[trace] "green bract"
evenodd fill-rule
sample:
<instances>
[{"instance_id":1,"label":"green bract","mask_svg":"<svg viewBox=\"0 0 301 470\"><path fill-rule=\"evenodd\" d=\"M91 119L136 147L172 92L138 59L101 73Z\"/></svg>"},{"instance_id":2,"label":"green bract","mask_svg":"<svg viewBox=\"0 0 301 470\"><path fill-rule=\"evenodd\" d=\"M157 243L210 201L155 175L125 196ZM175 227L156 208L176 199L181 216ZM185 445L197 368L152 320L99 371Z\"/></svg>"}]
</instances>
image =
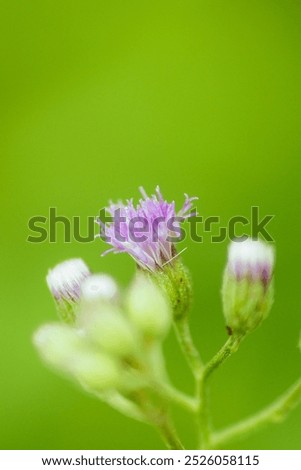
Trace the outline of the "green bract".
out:
<instances>
[{"instance_id":1,"label":"green bract","mask_svg":"<svg viewBox=\"0 0 301 470\"><path fill-rule=\"evenodd\" d=\"M192 295L192 285L190 273L180 260L176 260L172 265L167 265L162 269L157 271L151 275L157 283L165 292L170 302L174 318L179 320L187 315L191 307Z\"/></svg>"}]
</instances>

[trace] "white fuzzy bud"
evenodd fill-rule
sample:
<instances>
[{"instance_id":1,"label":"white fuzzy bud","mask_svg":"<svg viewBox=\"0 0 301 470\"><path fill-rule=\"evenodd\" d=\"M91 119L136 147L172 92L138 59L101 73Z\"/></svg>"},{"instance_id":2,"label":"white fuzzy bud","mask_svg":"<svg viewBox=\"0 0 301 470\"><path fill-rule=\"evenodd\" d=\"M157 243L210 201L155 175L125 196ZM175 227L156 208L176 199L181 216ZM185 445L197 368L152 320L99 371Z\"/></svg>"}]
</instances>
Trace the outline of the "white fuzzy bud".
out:
<instances>
[{"instance_id":1,"label":"white fuzzy bud","mask_svg":"<svg viewBox=\"0 0 301 470\"><path fill-rule=\"evenodd\" d=\"M73 322L75 317L75 311L81 295L81 286L84 280L91 275L90 271L86 264L80 259L70 259L59 264L49 271L46 278L47 284L57 304L60 317L67 322Z\"/></svg>"},{"instance_id":2,"label":"white fuzzy bud","mask_svg":"<svg viewBox=\"0 0 301 470\"><path fill-rule=\"evenodd\" d=\"M110 276L106 274L96 274L89 277L82 283L81 288L82 297L84 300L91 301L99 300L108 301L114 300L117 296L118 292L118 287L114 279Z\"/></svg>"}]
</instances>

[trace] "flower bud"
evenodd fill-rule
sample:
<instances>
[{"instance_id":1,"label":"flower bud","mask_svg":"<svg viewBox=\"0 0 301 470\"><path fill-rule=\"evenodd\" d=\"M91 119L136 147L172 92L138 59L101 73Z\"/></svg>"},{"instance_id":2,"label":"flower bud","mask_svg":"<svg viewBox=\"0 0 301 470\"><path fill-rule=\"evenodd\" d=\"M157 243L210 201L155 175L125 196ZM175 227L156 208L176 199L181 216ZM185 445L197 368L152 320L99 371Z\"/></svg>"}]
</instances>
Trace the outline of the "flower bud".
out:
<instances>
[{"instance_id":1,"label":"flower bud","mask_svg":"<svg viewBox=\"0 0 301 470\"><path fill-rule=\"evenodd\" d=\"M129 316L135 327L148 337L161 337L165 335L169 328L171 321L171 309L167 298L159 287L144 274L139 274L133 283L128 293L127 304Z\"/></svg>"},{"instance_id":2,"label":"flower bud","mask_svg":"<svg viewBox=\"0 0 301 470\"><path fill-rule=\"evenodd\" d=\"M34 336L33 341L43 359L51 366L57 370L77 379L83 385L87 388L98 391L115 386L119 379L119 375L118 366L114 359L95 350L93 346L84 335L83 332L65 324L54 323L45 325L38 329Z\"/></svg>"},{"instance_id":3,"label":"flower bud","mask_svg":"<svg viewBox=\"0 0 301 470\"><path fill-rule=\"evenodd\" d=\"M42 357L48 364L57 369L67 372L75 354L79 349L83 349L85 341L80 332L74 328L65 324L57 323L42 325L35 333L33 339L34 344Z\"/></svg>"},{"instance_id":4,"label":"flower bud","mask_svg":"<svg viewBox=\"0 0 301 470\"><path fill-rule=\"evenodd\" d=\"M82 284L81 288L82 298L87 301L93 301L97 300L106 301L111 301L117 298L118 292L118 287L114 279L110 276L106 274L96 274L88 277Z\"/></svg>"},{"instance_id":5,"label":"flower bud","mask_svg":"<svg viewBox=\"0 0 301 470\"><path fill-rule=\"evenodd\" d=\"M222 291L223 306L226 323L229 333L244 335L252 331L260 325L263 320L267 317L273 302L273 283L274 251L272 247L258 240L248 239L244 241L233 241L229 247L228 260L224 275Z\"/></svg>"},{"instance_id":6,"label":"flower bud","mask_svg":"<svg viewBox=\"0 0 301 470\"><path fill-rule=\"evenodd\" d=\"M116 309L104 307L101 311L96 311L85 318L83 326L89 339L105 351L116 356L125 357L130 355L135 351L136 347L135 335L127 319Z\"/></svg>"},{"instance_id":7,"label":"flower bud","mask_svg":"<svg viewBox=\"0 0 301 470\"><path fill-rule=\"evenodd\" d=\"M59 264L49 271L46 278L47 284L56 302L59 315L63 321L70 323L74 322L77 307L81 294L81 284L91 274L89 269L85 263L80 259L70 259Z\"/></svg>"},{"instance_id":8,"label":"flower bud","mask_svg":"<svg viewBox=\"0 0 301 470\"><path fill-rule=\"evenodd\" d=\"M120 372L119 370L118 363L108 355L96 352L92 351L81 351L76 353L73 359L73 362L70 368L71 373L81 384L83 386L90 391L99 392L103 391L107 389L112 389L117 387L119 383Z\"/></svg>"}]
</instances>

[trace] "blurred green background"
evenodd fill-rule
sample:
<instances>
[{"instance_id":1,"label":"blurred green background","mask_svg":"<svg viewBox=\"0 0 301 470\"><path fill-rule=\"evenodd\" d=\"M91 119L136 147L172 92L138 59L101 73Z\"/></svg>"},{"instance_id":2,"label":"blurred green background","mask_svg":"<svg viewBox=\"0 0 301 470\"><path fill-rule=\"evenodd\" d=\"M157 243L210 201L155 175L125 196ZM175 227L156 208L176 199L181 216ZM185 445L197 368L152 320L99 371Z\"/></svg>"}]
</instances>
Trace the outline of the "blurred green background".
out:
<instances>
[{"instance_id":1,"label":"blurred green background","mask_svg":"<svg viewBox=\"0 0 301 470\"><path fill-rule=\"evenodd\" d=\"M47 269L68 257L82 257L94 270L110 272L125 286L134 274L134 263L126 255L99 257L105 246L100 240L86 244L64 243L61 229L56 243L31 244L27 242L29 217L48 214L49 206L57 207L58 213L69 217L80 215L84 234L86 216L96 215L109 199L138 196L138 186L143 185L149 193L159 184L166 198L181 204L184 192L199 196L198 208L201 215L220 215L224 223L233 215L249 216L251 205L259 205L262 214L276 215L269 227L277 245L276 301L269 319L245 341L240 350L211 380L213 417L217 427L223 426L259 409L285 390L301 374L301 355L297 348L301 319L300 296L300 142L301 3L293 0L217 1L77 1L1 2L1 84L1 184L3 207L1 213L1 327L0 448L12 449L158 449L163 447L160 439L152 429L127 419L48 370L40 361L31 343L32 332L41 324L55 319L55 309L45 283ZM207 236L204 244L185 242L188 249L182 257L193 273L195 298L191 319L194 338L205 358L209 359L226 338L220 300L221 277L226 258L227 242L213 245ZM251 439L231 443L231 448L260 449L301 449L301 410L300 406L283 424L263 430ZM185 391L193 390L190 375L172 334L165 343L169 369L175 383ZM176 411L176 419L187 447L194 448L193 427L189 416Z\"/></svg>"}]
</instances>

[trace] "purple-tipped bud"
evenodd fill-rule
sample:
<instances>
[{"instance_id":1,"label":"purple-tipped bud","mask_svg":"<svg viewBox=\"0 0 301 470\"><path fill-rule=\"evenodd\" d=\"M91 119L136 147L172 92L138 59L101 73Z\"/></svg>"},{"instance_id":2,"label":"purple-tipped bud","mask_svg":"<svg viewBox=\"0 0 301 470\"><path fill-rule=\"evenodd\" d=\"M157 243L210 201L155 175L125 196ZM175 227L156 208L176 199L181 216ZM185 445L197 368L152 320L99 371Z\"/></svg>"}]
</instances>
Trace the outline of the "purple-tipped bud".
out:
<instances>
[{"instance_id":1,"label":"purple-tipped bud","mask_svg":"<svg viewBox=\"0 0 301 470\"><path fill-rule=\"evenodd\" d=\"M57 304L59 313L63 320L67 322L71 322L74 321L75 311L77 305L80 299L81 293L81 286L84 280L91 275L90 270L82 259L70 259L59 264L49 271L46 278L47 284Z\"/></svg>"},{"instance_id":2,"label":"purple-tipped bud","mask_svg":"<svg viewBox=\"0 0 301 470\"><path fill-rule=\"evenodd\" d=\"M273 302L273 286L274 252L273 248L265 243L257 240L248 239L244 241L236 241L232 242L229 248L227 265L225 271L222 292L224 311L227 326L230 333L239 334L243 335L255 329L267 316Z\"/></svg>"}]
</instances>

